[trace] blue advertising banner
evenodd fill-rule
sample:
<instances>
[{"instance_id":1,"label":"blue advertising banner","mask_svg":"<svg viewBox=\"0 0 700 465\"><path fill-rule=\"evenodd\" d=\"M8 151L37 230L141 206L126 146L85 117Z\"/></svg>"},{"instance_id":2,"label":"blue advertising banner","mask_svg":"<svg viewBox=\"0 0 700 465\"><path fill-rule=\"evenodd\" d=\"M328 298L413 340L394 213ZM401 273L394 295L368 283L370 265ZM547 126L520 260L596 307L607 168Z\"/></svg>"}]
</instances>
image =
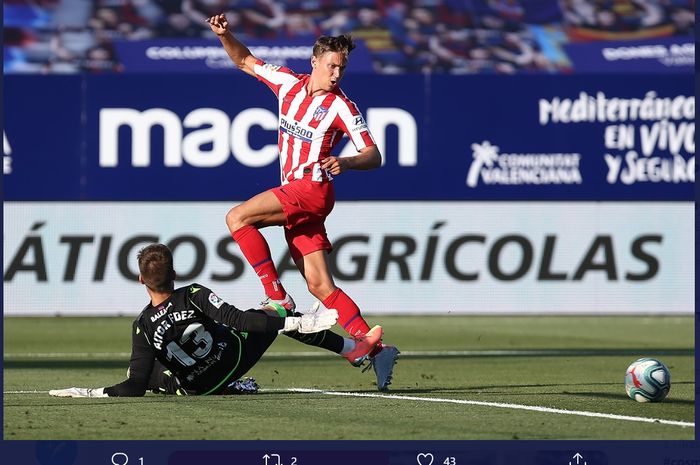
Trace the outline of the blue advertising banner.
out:
<instances>
[{"instance_id":1,"label":"blue advertising banner","mask_svg":"<svg viewBox=\"0 0 700 465\"><path fill-rule=\"evenodd\" d=\"M84 129L82 118L83 99L81 93L81 79L76 76L56 76L48 77L31 75L20 78L5 76L3 98L4 123L3 134L3 166L5 199L43 200L84 199L85 164Z\"/></svg>"},{"instance_id":2,"label":"blue advertising banner","mask_svg":"<svg viewBox=\"0 0 700 465\"><path fill-rule=\"evenodd\" d=\"M694 98L690 80L653 77L630 79L625 76L595 77L591 76L495 78L470 81L470 90L455 88L462 83L437 76L433 78L433 101L444 102L438 108L451 108L455 110L433 112L431 149L442 168L432 173L443 182L434 181L449 198L474 199L571 200L692 200L694 196Z\"/></svg>"},{"instance_id":3,"label":"blue advertising banner","mask_svg":"<svg viewBox=\"0 0 700 465\"><path fill-rule=\"evenodd\" d=\"M160 73L179 72L192 73L213 72L229 72L236 68L218 40L202 39L154 39L141 41L123 40L115 40L114 45L125 73L156 72ZM246 44L253 54L267 63L284 66L303 72L308 70L314 39L246 40ZM358 40L352 54L352 60L347 69L348 72L372 72L372 59L369 51L363 41Z\"/></svg>"},{"instance_id":4,"label":"blue advertising banner","mask_svg":"<svg viewBox=\"0 0 700 465\"><path fill-rule=\"evenodd\" d=\"M622 42L618 41L573 42L562 45L577 72L612 73L637 72L660 73L692 73L695 65L695 44L690 37L672 37Z\"/></svg>"},{"instance_id":5,"label":"blue advertising banner","mask_svg":"<svg viewBox=\"0 0 700 465\"><path fill-rule=\"evenodd\" d=\"M343 82L344 91L357 103L385 159L382 168L370 172L345 172L335 179L338 200L692 200L694 196L695 151L694 134L695 100L691 75L593 76L485 76L414 75L406 76L349 75ZM60 77L5 77L5 200L242 200L280 183L277 150L277 99L268 88L250 77L234 72L227 75L149 74ZM356 153L346 137L334 152L342 156Z\"/></svg>"}]
</instances>

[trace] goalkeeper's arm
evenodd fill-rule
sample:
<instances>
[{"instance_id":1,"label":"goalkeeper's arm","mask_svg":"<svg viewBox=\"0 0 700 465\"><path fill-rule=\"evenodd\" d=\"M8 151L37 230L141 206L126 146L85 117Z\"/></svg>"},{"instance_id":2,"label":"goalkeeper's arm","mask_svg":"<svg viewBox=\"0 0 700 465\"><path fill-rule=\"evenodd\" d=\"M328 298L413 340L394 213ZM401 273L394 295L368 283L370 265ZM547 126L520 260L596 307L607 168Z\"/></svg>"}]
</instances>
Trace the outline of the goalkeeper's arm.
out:
<instances>
[{"instance_id":1,"label":"goalkeeper's arm","mask_svg":"<svg viewBox=\"0 0 700 465\"><path fill-rule=\"evenodd\" d=\"M155 362L155 354L138 325L135 321L133 325L132 342L132 353L129 365L127 379L120 383L109 387L99 388L79 388L75 387L66 389L50 390L49 394L56 397L138 397L144 395L148 386L149 378Z\"/></svg>"},{"instance_id":2,"label":"goalkeeper's arm","mask_svg":"<svg viewBox=\"0 0 700 465\"><path fill-rule=\"evenodd\" d=\"M156 357L155 351L148 342L142 330L135 321L133 325L132 338L132 352L129 366L127 379L116 385L104 388L104 392L111 397L134 397L143 396L147 389L150 376L153 369Z\"/></svg>"},{"instance_id":3,"label":"goalkeeper's arm","mask_svg":"<svg viewBox=\"0 0 700 465\"><path fill-rule=\"evenodd\" d=\"M192 284L191 288L197 290L190 293L189 299L193 305L214 320L240 331L251 332L265 332L263 333L297 331L303 333L319 332L330 328L337 321L337 311L324 309L314 311L313 315L298 315L292 316L281 306L273 303L267 304L266 309L272 313L240 310L234 306L227 303L221 299L211 290L198 284Z\"/></svg>"}]
</instances>

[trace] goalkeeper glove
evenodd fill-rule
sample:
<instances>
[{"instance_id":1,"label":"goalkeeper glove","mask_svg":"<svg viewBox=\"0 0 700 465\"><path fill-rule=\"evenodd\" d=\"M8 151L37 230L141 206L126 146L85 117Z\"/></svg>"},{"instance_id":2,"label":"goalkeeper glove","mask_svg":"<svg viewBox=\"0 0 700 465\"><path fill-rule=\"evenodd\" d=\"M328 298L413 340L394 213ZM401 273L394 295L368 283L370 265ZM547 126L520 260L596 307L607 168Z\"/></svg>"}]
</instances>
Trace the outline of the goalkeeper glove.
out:
<instances>
[{"instance_id":1,"label":"goalkeeper glove","mask_svg":"<svg viewBox=\"0 0 700 465\"><path fill-rule=\"evenodd\" d=\"M49 391L49 395L56 397L108 397L108 395L104 392L104 388L97 388L93 389L89 388L85 388L71 387L71 388L52 390Z\"/></svg>"},{"instance_id":2,"label":"goalkeeper glove","mask_svg":"<svg viewBox=\"0 0 700 465\"><path fill-rule=\"evenodd\" d=\"M329 329L337 322L338 314L335 309L320 309L316 305L310 313L300 314L300 316L288 317L285 318L285 327L279 332L285 332L296 331L300 333L314 333Z\"/></svg>"}]
</instances>

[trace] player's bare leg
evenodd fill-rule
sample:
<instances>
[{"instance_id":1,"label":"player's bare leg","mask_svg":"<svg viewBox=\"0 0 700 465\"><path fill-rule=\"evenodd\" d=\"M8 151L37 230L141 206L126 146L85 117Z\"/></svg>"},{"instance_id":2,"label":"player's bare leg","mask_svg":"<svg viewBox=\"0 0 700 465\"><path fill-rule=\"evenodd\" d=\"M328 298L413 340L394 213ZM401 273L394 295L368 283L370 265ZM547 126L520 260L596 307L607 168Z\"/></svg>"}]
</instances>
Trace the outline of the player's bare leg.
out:
<instances>
[{"instance_id":1,"label":"player's bare leg","mask_svg":"<svg viewBox=\"0 0 700 465\"><path fill-rule=\"evenodd\" d=\"M267 242L258 229L263 227L275 225L284 225L286 220L281 203L272 192L266 191L255 196L243 203L232 208L226 215L226 223L233 238L239 245L244 255L257 274L264 288L267 298L283 306L288 310L294 310L295 306L294 302L284 289L279 279Z\"/></svg>"},{"instance_id":2,"label":"player's bare leg","mask_svg":"<svg viewBox=\"0 0 700 465\"><path fill-rule=\"evenodd\" d=\"M321 301L326 308L332 308L337 310L339 315L338 322L349 334L355 338L357 346L363 348L368 344L373 344L374 339L378 341L368 353L361 355L356 351L344 355L353 365L358 366L368 359L374 369L377 379L378 390L386 390L392 379L394 366L400 352L394 346L386 346L378 340L382 337L382 328L377 326L371 329L361 315L359 308L351 298L335 285L328 267L327 251L319 250L306 255L295 263L307 282L307 287L311 294Z\"/></svg>"},{"instance_id":3,"label":"player's bare leg","mask_svg":"<svg viewBox=\"0 0 700 465\"><path fill-rule=\"evenodd\" d=\"M280 201L271 191L266 191L252 197L246 201L230 209L226 216L226 222L229 229L232 233L244 226L249 225L253 225L259 228L276 225L280 226L285 224L286 220Z\"/></svg>"},{"instance_id":4,"label":"player's bare leg","mask_svg":"<svg viewBox=\"0 0 700 465\"><path fill-rule=\"evenodd\" d=\"M359 307L340 289L336 287L329 271L327 260L327 251L319 250L308 254L297 261L297 265L306 281L309 292L324 304L328 308L333 308L337 310L339 315L338 323L353 337L361 336L367 333L370 328L361 315Z\"/></svg>"}]
</instances>

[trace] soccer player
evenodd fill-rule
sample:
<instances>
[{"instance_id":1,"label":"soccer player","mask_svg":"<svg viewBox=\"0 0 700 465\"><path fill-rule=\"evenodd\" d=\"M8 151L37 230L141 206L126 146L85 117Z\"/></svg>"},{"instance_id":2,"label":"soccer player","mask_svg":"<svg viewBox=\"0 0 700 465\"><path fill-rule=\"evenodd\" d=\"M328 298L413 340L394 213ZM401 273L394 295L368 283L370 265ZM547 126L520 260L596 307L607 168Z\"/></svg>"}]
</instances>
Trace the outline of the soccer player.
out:
<instances>
[{"instance_id":1,"label":"soccer player","mask_svg":"<svg viewBox=\"0 0 700 465\"><path fill-rule=\"evenodd\" d=\"M305 314L292 313L275 303L270 303L261 309L243 311L225 302L209 289L196 283L175 290L174 285L175 275L172 252L164 244L151 244L138 253L139 281L146 286L150 301L133 323L132 350L127 379L119 384L103 388L71 388L48 391L51 395L59 397L126 397L143 396L147 389L168 394L193 395L228 394L239 379L254 366L280 332L307 344L324 348L343 355L350 354L357 357L370 352L380 340L382 327L376 326L363 339L344 338L328 330L337 321L337 311L324 309Z\"/></svg>"},{"instance_id":2,"label":"soccer player","mask_svg":"<svg viewBox=\"0 0 700 465\"><path fill-rule=\"evenodd\" d=\"M275 302L292 311L295 307L294 301L281 284L267 243L258 228L272 226L284 226L285 237L292 257L305 280L309 291L327 308L337 309L341 326L353 337L365 335L370 329L355 302L335 285L328 268L327 257L332 248L323 223L335 204L332 178L348 170L368 170L381 166L381 155L358 108L338 86L347 65L349 52L355 47L350 36L321 37L314 43L310 74L298 74L287 68L268 64L257 58L229 30L226 16L221 14L206 18L211 29L219 38L228 55L239 69L266 84L279 99L279 146L282 186L265 191L232 208L226 215L227 226L242 252L261 280L268 302ZM374 367L379 390L386 390L392 379L393 371L399 352L397 348L380 343L368 356L356 359L345 357L353 366L361 366L366 360ZM343 134L347 134L359 153L352 157L335 157L331 152Z\"/></svg>"}]
</instances>

